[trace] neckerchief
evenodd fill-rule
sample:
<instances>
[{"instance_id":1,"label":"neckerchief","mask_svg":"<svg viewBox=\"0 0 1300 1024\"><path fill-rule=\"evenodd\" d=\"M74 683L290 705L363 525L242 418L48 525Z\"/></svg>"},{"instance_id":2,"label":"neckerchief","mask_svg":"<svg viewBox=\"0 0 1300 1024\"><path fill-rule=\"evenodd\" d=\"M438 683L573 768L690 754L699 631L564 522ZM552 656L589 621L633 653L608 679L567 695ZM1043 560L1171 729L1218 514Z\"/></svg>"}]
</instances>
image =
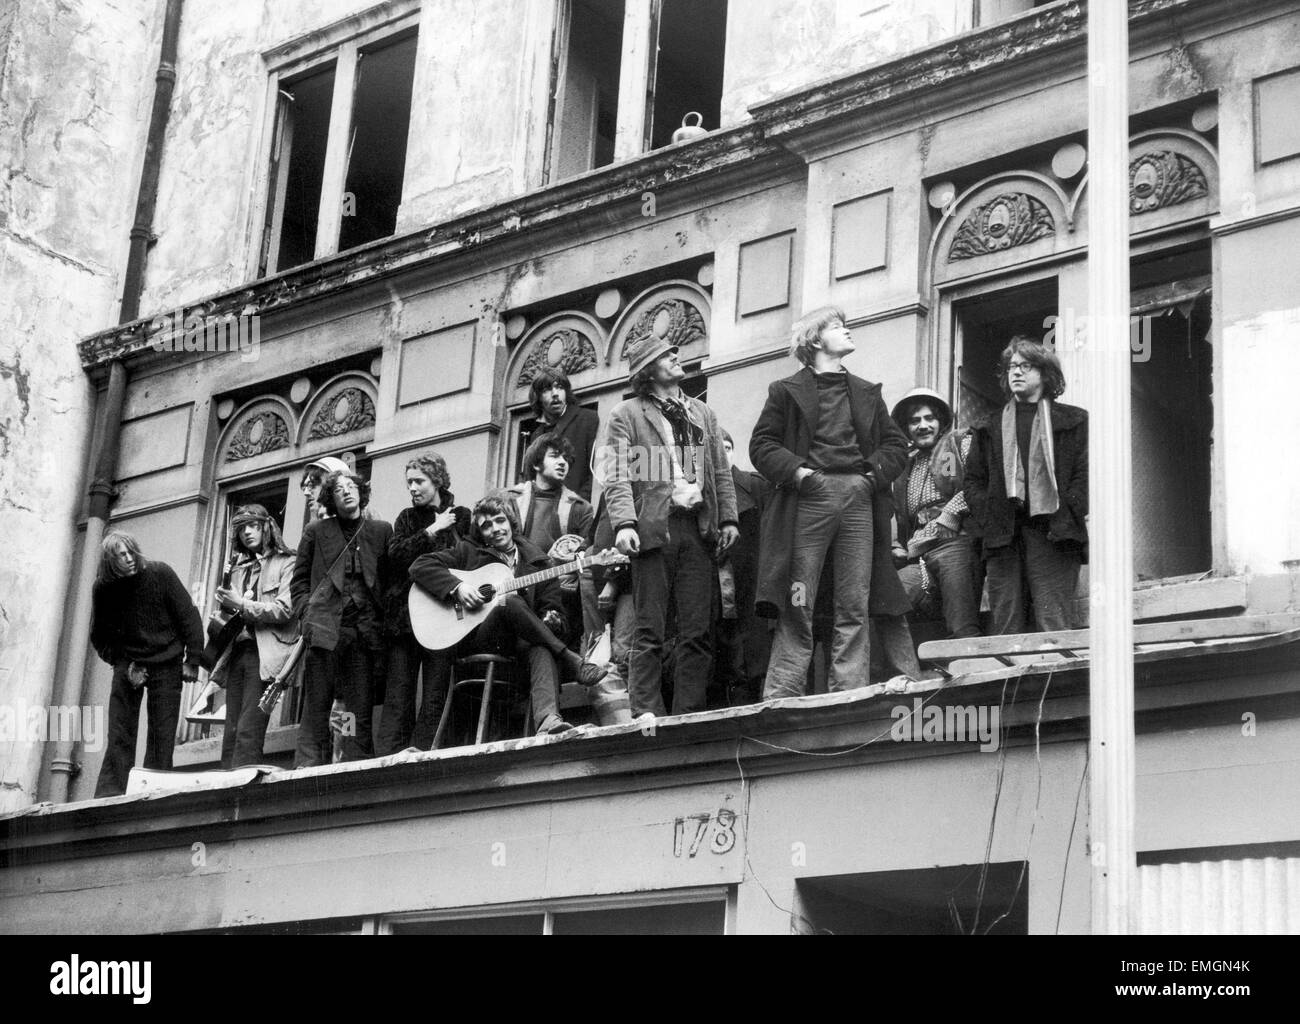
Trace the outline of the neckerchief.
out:
<instances>
[{"instance_id":1,"label":"neckerchief","mask_svg":"<svg viewBox=\"0 0 1300 1024\"><path fill-rule=\"evenodd\" d=\"M1045 397L1040 399L1031 429L1030 448L1028 455L1029 472L1027 481L1018 446L1015 400L1004 406L1001 418L1002 433L1003 467L1008 498L1025 504L1030 516L1053 515L1059 508L1059 493L1055 476L1054 446L1052 429L1051 400Z\"/></svg>"}]
</instances>

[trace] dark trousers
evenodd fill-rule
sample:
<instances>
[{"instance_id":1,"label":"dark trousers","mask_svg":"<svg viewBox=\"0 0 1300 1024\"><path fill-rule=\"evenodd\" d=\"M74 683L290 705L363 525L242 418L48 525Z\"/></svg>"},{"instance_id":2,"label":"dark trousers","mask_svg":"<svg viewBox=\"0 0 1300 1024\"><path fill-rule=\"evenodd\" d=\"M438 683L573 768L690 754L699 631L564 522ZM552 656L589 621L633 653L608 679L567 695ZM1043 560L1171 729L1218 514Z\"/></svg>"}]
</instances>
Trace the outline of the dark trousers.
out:
<instances>
[{"instance_id":1,"label":"dark trousers","mask_svg":"<svg viewBox=\"0 0 1300 1024\"><path fill-rule=\"evenodd\" d=\"M930 550L922 557L936 592L928 592L922 588L920 567L914 563L899 570L899 575L914 610L926 618L936 618L942 615L952 639L980 636L979 611L980 568L972 537L960 535Z\"/></svg>"},{"instance_id":2,"label":"dark trousers","mask_svg":"<svg viewBox=\"0 0 1300 1024\"><path fill-rule=\"evenodd\" d=\"M1076 628L1075 600L1082 557L1078 550L1059 546L1048 538L1047 524L1019 519L1012 543L987 554L986 565L991 613L991 635L1026 633L1027 621L1026 591L1033 606L1036 629L1041 632Z\"/></svg>"},{"instance_id":3,"label":"dark trousers","mask_svg":"<svg viewBox=\"0 0 1300 1024\"><path fill-rule=\"evenodd\" d=\"M648 712L661 716L667 714L661 690L666 623L670 600L676 604L677 630L672 713L676 715L705 710L712 657L711 623L714 565L712 554L698 528L695 513L670 516L669 538L661 548L641 552L631 563L635 621L629 664L629 699L633 716Z\"/></svg>"},{"instance_id":4,"label":"dark trousers","mask_svg":"<svg viewBox=\"0 0 1300 1024\"><path fill-rule=\"evenodd\" d=\"M520 596L510 595L455 649L457 658L469 653L494 653L515 658L528 664L534 725L539 727L549 715L558 714L559 675L555 658L565 650L564 642L556 637ZM462 653L461 645L467 645Z\"/></svg>"},{"instance_id":5,"label":"dark trousers","mask_svg":"<svg viewBox=\"0 0 1300 1024\"><path fill-rule=\"evenodd\" d=\"M95 798L123 795L126 789L130 770L134 763L141 701L147 689L147 737L143 768L169 770L173 768L173 753L179 717L182 685L180 661L147 666L148 678L144 688L134 688L127 677L128 661L114 665L110 696L107 745L95 792Z\"/></svg>"},{"instance_id":6,"label":"dark trousers","mask_svg":"<svg viewBox=\"0 0 1300 1024\"><path fill-rule=\"evenodd\" d=\"M295 767L310 767L332 763L332 739L329 727L330 707L335 699L341 700L352 717L347 721L343 736L343 761L365 760L374 756L372 732L373 675L381 653L369 649L354 629L345 627L340 630L338 644L333 651L311 646L307 655L304 702L295 757Z\"/></svg>"},{"instance_id":7,"label":"dark trousers","mask_svg":"<svg viewBox=\"0 0 1300 1024\"><path fill-rule=\"evenodd\" d=\"M262 763L265 736L270 718L258 705L264 686L260 672L260 663L256 643L250 639L236 642L228 660L226 684L226 719L223 731L221 764L227 769Z\"/></svg>"},{"instance_id":8,"label":"dark trousers","mask_svg":"<svg viewBox=\"0 0 1300 1024\"><path fill-rule=\"evenodd\" d=\"M834 592L834 629L829 690L836 691L868 686L870 659L869 600L873 561L873 534L874 522L871 487L863 476L817 474L799 495L794 533L791 539L791 594L780 614L763 693L764 700L803 695L813 648L813 619L821 573L827 556L833 560ZM896 623L890 623L891 633L897 632Z\"/></svg>"},{"instance_id":9,"label":"dark trousers","mask_svg":"<svg viewBox=\"0 0 1300 1024\"><path fill-rule=\"evenodd\" d=\"M413 745L426 749L431 745L446 695L450 661L445 652L433 652L422 647L411 634L391 639L388 649L387 685L377 740L377 751L381 756L394 753ZM417 685L422 676L423 695L417 722L416 706Z\"/></svg>"}]
</instances>

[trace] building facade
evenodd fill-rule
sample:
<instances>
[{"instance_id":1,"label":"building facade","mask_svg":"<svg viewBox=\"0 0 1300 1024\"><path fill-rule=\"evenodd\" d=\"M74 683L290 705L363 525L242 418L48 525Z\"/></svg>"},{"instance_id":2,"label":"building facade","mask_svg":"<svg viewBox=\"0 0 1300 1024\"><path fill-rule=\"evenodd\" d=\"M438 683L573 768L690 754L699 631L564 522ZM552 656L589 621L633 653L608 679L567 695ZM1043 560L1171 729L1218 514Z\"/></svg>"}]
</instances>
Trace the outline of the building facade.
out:
<instances>
[{"instance_id":1,"label":"building facade","mask_svg":"<svg viewBox=\"0 0 1300 1024\"><path fill-rule=\"evenodd\" d=\"M769 381L788 374L787 329L802 309L831 302L845 309L859 345L848 365L896 398L919 383L946 393L966 425L996 409L996 355L1014 332L1054 342L1076 403L1086 374L1088 232L1086 10L1081 2L605 0L184 5L138 318L115 327L165 3L141 0L104 13L74 4L49 17L19 6L0 21L10 173L1 228L12 333L0 344L1 512L18 542L0 570L4 607L5 694L30 706L106 704L110 673L69 629L86 586L79 576L93 451L114 417L112 522L176 568L206 611L221 571L227 520L236 505L256 500L281 515L291 544L304 526L303 465L345 452L372 481L374 512L389 520L405 505L404 462L428 447L444 454L460 501L517 479L532 374L559 366L602 418L625 394L627 345L650 332L679 344L692 392L709 402L744 454ZM998 753L966 744L882 743L900 699L879 694L711 714L645 735L635 728L321 773L105 807L36 808L62 771L70 801L90 798L100 755L84 743L61 765L40 736L3 742L9 914L15 928L52 930L66 909L55 890L113 852L88 927L171 931L316 922L322 929L403 930L501 914L527 929L563 931L566 915L667 913L699 930L939 930L980 913L961 888L1001 815L981 891L1015 931L1087 930L1088 884L1085 669L982 669L936 699L995 708L1008 727ZM1300 3L1138 0L1131 4L1130 133L1135 609L1139 621L1237 618L1264 623L1230 642L1199 634L1182 653L1152 649L1139 674L1139 861L1156 893L1177 863L1259 872L1262 906L1299 891L1295 824L1297 645L1284 617L1300 612L1300 465L1284 449L1299 432L1300 282L1284 256L1300 246ZM187 725L177 765L215 768L220 740ZM267 755L293 750L293 700L272 724ZM129 921L117 915L143 885L174 893ZM404 850L380 884L365 851ZM691 111L707 131L672 141ZM120 408L111 401L110 373L126 377ZM66 175L64 150L90 175Z\"/></svg>"}]
</instances>

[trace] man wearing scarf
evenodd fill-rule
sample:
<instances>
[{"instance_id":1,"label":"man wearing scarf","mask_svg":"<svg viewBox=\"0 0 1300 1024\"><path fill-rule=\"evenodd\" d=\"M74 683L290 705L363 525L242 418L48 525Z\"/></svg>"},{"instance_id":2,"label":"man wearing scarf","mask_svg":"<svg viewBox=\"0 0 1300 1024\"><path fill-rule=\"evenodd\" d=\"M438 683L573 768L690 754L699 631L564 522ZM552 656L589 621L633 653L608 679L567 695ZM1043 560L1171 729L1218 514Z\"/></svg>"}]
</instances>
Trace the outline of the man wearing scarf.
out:
<instances>
[{"instance_id":1,"label":"man wearing scarf","mask_svg":"<svg viewBox=\"0 0 1300 1024\"><path fill-rule=\"evenodd\" d=\"M619 404L610 414L607 444L602 448L608 512L618 550L630 557L636 625L629 660L629 693L632 715L637 718L666 715L661 685L668 606L673 601L677 614L676 664L672 708L674 716L704 710L712 658L712 602L716 561L736 542L738 531L735 491L716 416L707 405L681 393L682 370L677 348L652 333L629 345L630 382L636 396Z\"/></svg>"},{"instance_id":2,"label":"man wearing scarf","mask_svg":"<svg viewBox=\"0 0 1300 1024\"><path fill-rule=\"evenodd\" d=\"M257 706L265 686L281 671L298 637L298 623L292 616L291 584L295 553L283 543L277 524L263 505L252 504L239 507L231 521L229 546L236 555L229 586L217 589L216 598L228 612L238 613L245 625L210 674L226 689L226 718L222 740L222 767L228 769L261 763L269 716Z\"/></svg>"},{"instance_id":3,"label":"man wearing scarf","mask_svg":"<svg viewBox=\"0 0 1300 1024\"><path fill-rule=\"evenodd\" d=\"M981 540L987 568L992 634L1025 633L1028 621L1026 594L1033 608L1033 620L1038 631L1063 630L1077 626L1075 595L1081 563L1086 559L1088 498L1087 414L1084 410L1055 401L1066 388L1061 366L1054 353L1024 335L1013 337L1001 355L999 383L1007 402L1000 414L976 430L964 481L972 534Z\"/></svg>"}]
</instances>

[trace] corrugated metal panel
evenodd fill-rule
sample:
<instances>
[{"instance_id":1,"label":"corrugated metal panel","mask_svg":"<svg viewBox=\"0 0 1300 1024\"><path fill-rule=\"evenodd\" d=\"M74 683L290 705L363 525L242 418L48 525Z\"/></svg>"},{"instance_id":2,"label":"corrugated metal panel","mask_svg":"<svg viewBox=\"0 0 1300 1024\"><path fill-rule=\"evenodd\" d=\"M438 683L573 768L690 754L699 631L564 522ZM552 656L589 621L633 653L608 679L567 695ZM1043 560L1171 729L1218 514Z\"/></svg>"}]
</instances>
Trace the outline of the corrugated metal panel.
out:
<instances>
[{"instance_id":1,"label":"corrugated metal panel","mask_svg":"<svg viewBox=\"0 0 1300 1024\"><path fill-rule=\"evenodd\" d=\"M1300 858L1267 858L1146 865L1138 868L1139 921L1141 934L1300 934Z\"/></svg>"}]
</instances>

